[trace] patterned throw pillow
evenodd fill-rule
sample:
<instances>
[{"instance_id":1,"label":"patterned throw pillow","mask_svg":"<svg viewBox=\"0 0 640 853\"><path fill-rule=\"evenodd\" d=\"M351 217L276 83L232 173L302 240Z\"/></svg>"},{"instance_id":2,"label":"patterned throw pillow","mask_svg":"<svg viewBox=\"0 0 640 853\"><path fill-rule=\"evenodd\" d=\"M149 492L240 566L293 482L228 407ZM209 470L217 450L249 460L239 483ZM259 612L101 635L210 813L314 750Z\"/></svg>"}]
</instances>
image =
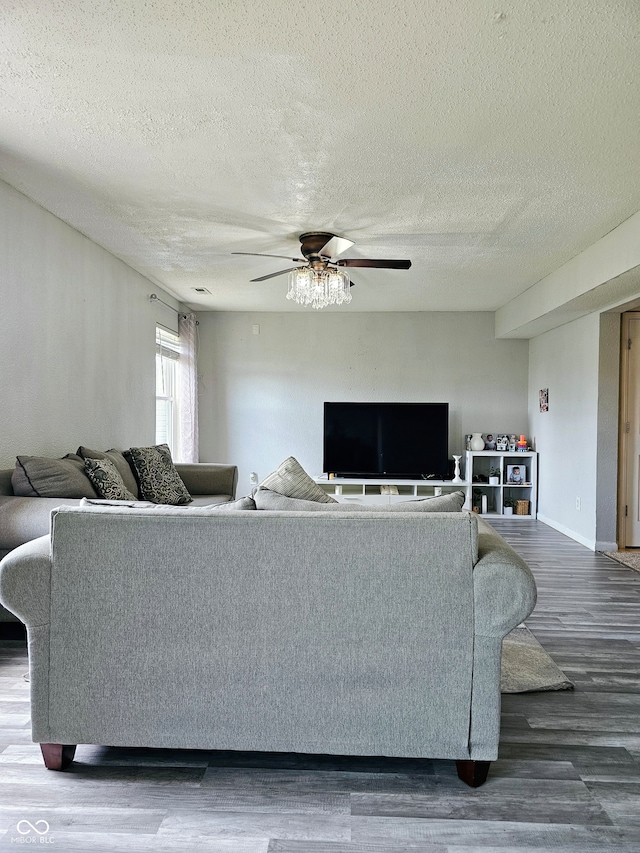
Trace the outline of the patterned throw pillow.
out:
<instances>
[{"instance_id":1,"label":"patterned throw pillow","mask_svg":"<svg viewBox=\"0 0 640 853\"><path fill-rule=\"evenodd\" d=\"M102 459L108 459L113 463L120 474L125 486L137 499L138 497L138 485L131 467L120 450L112 449L103 452L90 449L81 445L76 451L79 456L84 460L88 458L101 460Z\"/></svg>"},{"instance_id":2,"label":"patterned throw pillow","mask_svg":"<svg viewBox=\"0 0 640 853\"><path fill-rule=\"evenodd\" d=\"M151 501L158 504L181 505L189 503L193 500L173 463L170 450L167 444L162 444L150 447L131 447L124 455L132 466L138 479L141 499Z\"/></svg>"},{"instance_id":3,"label":"patterned throw pillow","mask_svg":"<svg viewBox=\"0 0 640 853\"><path fill-rule=\"evenodd\" d=\"M136 496L127 489L121 475L113 462L108 459L96 459L86 458L84 464L86 473L97 492L102 498L110 500L123 500L127 501L136 500Z\"/></svg>"},{"instance_id":4,"label":"patterned throw pillow","mask_svg":"<svg viewBox=\"0 0 640 853\"><path fill-rule=\"evenodd\" d=\"M294 457L288 457L277 469L260 483L260 487L276 492L287 497L324 503L336 503L335 499L323 491L304 470Z\"/></svg>"}]
</instances>

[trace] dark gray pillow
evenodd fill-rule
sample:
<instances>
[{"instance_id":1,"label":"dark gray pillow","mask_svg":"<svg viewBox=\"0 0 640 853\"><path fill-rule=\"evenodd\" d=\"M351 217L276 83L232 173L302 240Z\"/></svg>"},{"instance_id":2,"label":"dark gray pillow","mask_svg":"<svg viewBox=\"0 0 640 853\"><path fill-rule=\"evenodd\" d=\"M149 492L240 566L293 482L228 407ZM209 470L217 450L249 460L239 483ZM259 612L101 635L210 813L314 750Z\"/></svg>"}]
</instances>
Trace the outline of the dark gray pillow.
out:
<instances>
[{"instance_id":1,"label":"dark gray pillow","mask_svg":"<svg viewBox=\"0 0 640 853\"><path fill-rule=\"evenodd\" d=\"M123 481L126 488L138 499L139 495L138 485L133 471L131 466L121 451L116 449L111 449L103 452L80 446L76 453L83 459L108 459L113 462L119 473Z\"/></svg>"},{"instance_id":2,"label":"dark gray pillow","mask_svg":"<svg viewBox=\"0 0 640 853\"><path fill-rule=\"evenodd\" d=\"M270 490L284 496L323 503L336 503L335 499L323 491L306 472L294 457L289 457L281 463L277 469L260 483L260 487Z\"/></svg>"},{"instance_id":3,"label":"dark gray pillow","mask_svg":"<svg viewBox=\"0 0 640 853\"><path fill-rule=\"evenodd\" d=\"M31 456L18 456L12 476L12 486L15 495L25 497L94 498L98 496L85 472L83 460L75 454L70 454L60 459Z\"/></svg>"},{"instance_id":4,"label":"dark gray pillow","mask_svg":"<svg viewBox=\"0 0 640 853\"><path fill-rule=\"evenodd\" d=\"M86 473L99 495L103 498L109 500L117 500L134 501L138 499L127 488L115 464L109 458L99 459L86 458L84 464Z\"/></svg>"},{"instance_id":5,"label":"dark gray pillow","mask_svg":"<svg viewBox=\"0 0 640 853\"><path fill-rule=\"evenodd\" d=\"M125 452L125 458L130 462L138 480L140 495L141 500L148 500L158 504L183 505L191 502L192 498L174 466L168 445L162 444L156 446L146 447L134 447Z\"/></svg>"},{"instance_id":6,"label":"dark gray pillow","mask_svg":"<svg viewBox=\"0 0 640 853\"><path fill-rule=\"evenodd\" d=\"M459 491L445 495L411 501L404 501L392 504L382 504L343 503L323 504L312 501L293 499L260 487L253 495L257 510L316 511L346 512L350 511L361 512L460 512L465 500L465 492Z\"/></svg>"}]
</instances>

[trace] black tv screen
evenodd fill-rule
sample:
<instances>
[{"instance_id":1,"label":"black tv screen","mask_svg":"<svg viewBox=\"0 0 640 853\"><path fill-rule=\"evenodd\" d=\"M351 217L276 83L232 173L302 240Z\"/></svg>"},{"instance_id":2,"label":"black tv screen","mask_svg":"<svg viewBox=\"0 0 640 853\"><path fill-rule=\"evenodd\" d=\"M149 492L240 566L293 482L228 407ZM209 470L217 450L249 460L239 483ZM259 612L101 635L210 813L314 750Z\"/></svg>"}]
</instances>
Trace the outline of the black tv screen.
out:
<instances>
[{"instance_id":1,"label":"black tv screen","mask_svg":"<svg viewBox=\"0 0 640 853\"><path fill-rule=\"evenodd\" d=\"M323 468L325 472L344 477L396 477L414 479L427 477L446 478L448 471L448 403L356 403L324 402L324 445Z\"/></svg>"}]
</instances>

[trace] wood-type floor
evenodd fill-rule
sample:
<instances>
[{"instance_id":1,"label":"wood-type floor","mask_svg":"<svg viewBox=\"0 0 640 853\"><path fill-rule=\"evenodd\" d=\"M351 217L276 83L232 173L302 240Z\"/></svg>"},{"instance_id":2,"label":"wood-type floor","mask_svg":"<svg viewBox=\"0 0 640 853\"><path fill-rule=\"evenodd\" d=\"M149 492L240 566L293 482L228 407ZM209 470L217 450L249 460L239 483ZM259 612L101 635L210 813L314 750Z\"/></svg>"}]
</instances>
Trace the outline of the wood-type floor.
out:
<instances>
[{"instance_id":1,"label":"wood-type floor","mask_svg":"<svg viewBox=\"0 0 640 853\"><path fill-rule=\"evenodd\" d=\"M142 750L79 746L73 768L64 774L46 771L37 746L30 742L28 691L24 642L0 642L0 851L15 850L32 835L31 849L43 847L32 829L21 820L41 829L51 851L159 851L209 851L235 853L446 853L560 851L640 853L640 574L581 546L537 521L497 521L496 527L530 563L538 584L539 602L527 625L576 685L576 691L503 696L501 751L484 786L473 791L458 780L453 762Z\"/></svg>"}]
</instances>

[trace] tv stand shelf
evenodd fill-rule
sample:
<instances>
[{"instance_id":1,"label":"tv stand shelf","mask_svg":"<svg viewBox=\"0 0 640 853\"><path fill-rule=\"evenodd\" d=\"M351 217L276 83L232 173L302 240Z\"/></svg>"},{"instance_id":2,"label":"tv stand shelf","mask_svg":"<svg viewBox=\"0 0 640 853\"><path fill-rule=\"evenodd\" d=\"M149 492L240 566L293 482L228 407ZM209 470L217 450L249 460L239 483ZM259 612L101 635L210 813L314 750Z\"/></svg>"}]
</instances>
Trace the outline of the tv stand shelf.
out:
<instances>
[{"instance_id":1,"label":"tv stand shelf","mask_svg":"<svg viewBox=\"0 0 640 853\"><path fill-rule=\"evenodd\" d=\"M457 491L464 491L468 501L470 497L470 483L466 481L454 483L450 480L422 479L413 480L399 479L370 479L344 478L336 477L330 480L326 475L313 479L324 491L342 503L379 504L389 504L422 498L434 497L436 487L442 488L442 494L448 494ZM397 494L382 494L381 486L391 486L397 489Z\"/></svg>"}]
</instances>

